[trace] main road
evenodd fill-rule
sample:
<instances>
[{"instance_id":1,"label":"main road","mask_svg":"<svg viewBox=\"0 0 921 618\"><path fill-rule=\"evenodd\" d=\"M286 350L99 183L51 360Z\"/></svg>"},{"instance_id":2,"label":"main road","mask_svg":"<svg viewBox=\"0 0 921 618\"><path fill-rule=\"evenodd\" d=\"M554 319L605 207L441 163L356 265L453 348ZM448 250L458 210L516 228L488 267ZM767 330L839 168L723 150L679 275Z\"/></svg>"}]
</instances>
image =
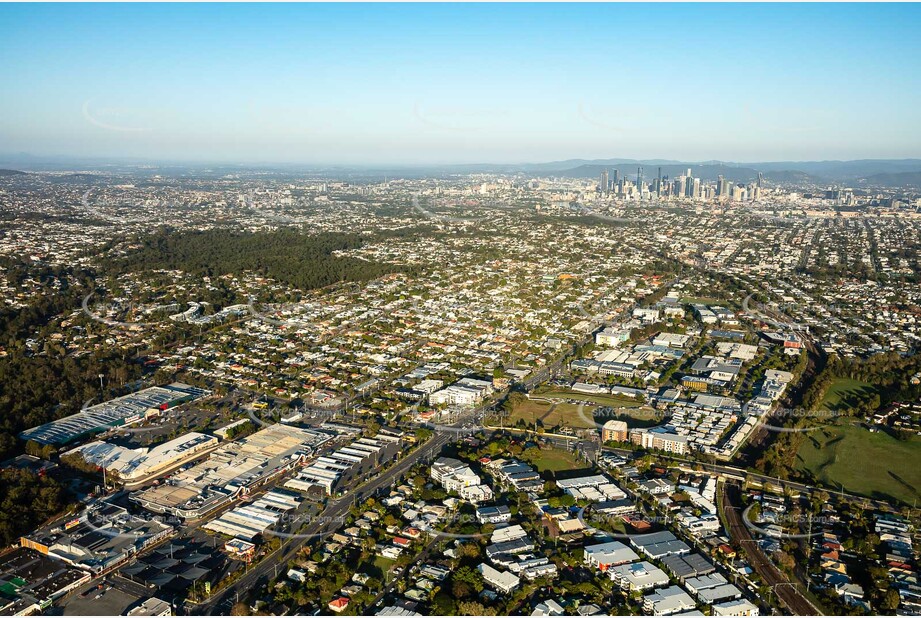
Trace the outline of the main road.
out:
<instances>
[{"instance_id":1,"label":"main road","mask_svg":"<svg viewBox=\"0 0 921 618\"><path fill-rule=\"evenodd\" d=\"M283 539L280 547L267 556L226 589L216 593L209 600L196 604L187 604L186 608L190 614L203 615L229 614L229 610L235 601L259 585L270 573L277 572L278 568L296 555L305 544L325 538L341 527L350 508L382 489L390 486L419 462L431 460L446 445L465 433L464 426L475 411L462 414L454 424L440 428L428 441L401 459L395 464L376 477L348 490L346 496L328 501L325 509L315 515L305 527L291 534L278 534Z\"/></svg>"}]
</instances>

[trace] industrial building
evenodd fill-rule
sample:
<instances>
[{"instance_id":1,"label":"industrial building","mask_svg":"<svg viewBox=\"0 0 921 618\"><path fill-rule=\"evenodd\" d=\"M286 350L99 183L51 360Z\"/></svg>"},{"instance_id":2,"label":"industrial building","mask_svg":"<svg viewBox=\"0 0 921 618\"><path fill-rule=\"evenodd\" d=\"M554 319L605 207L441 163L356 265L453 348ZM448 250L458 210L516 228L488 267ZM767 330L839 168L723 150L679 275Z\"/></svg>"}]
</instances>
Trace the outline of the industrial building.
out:
<instances>
[{"instance_id":1,"label":"industrial building","mask_svg":"<svg viewBox=\"0 0 921 618\"><path fill-rule=\"evenodd\" d=\"M273 490L260 497L252 503L239 506L203 526L206 529L240 539L250 541L277 525L283 514L297 509L300 502L300 498L285 492Z\"/></svg>"},{"instance_id":2,"label":"industrial building","mask_svg":"<svg viewBox=\"0 0 921 618\"><path fill-rule=\"evenodd\" d=\"M141 421L168 409L194 400L209 394L209 391L181 383L174 383L169 385L148 388L86 408L77 413L49 423L23 431L18 435L21 439L47 445L63 445L88 435L116 427Z\"/></svg>"},{"instance_id":3,"label":"industrial building","mask_svg":"<svg viewBox=\"0 0 921 618\"><path fill-rule=\"evenodd\" d=\"M354 477L368 474L384 461L395 459L401 449L402 441L399 437L381 432L373 438L361 438L329 454L318 457L311 465L298 473L296 477L286 482L284 487L306 492L320 489L329 496L340 483L347 483Z\"/></svg>"},{"instance_id":4,"label":"industrial building","mask_svg":"<svg viewBox=\"0 0 921 618\"><path fill-rule=\"evenodd\" d=\"M679 581L712 573L716 570L713 564L700 554L696 553L682 555L674 554L667 556L662 559L663 564Z\"/></svg>"},{"instance_id":5,"label":"industrial building","mask_svg":"<svg viewBox=\"0 0 921 618\"><path fill-rule=\"evenodd\" d=\"M311 455L323 444L332 439L335 434L327 431L276 424L261 430L241 440L223 444L211 453L208 459L172 477L164 484L137 492L130 497L132 501L153 512L171 514L184 519L198 519L239 497L244 496L267 481L291 469Z\"/></svg>"}]
</instances>

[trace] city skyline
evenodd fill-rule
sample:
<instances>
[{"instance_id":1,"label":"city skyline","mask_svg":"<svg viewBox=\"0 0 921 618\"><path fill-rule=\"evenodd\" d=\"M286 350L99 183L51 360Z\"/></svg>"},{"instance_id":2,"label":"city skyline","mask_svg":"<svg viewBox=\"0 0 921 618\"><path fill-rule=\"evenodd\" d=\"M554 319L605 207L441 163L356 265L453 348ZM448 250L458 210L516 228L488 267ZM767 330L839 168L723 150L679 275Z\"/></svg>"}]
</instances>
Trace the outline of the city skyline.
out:
<instances>
[{"instance_id":1,"label":"city skyline","mask_svg":"<svg viewBox=\"0 0 921 618\"><path fill-rule=\"evenodd\" d=\"M12 95L0 102L0 151L47 155L217 162L286 163L337 165L515 163L618 156L640 159L668 158L684 161L797 161L919 157L920 122L911 105L921 86L898 59L917 57L919 44L912 35L921 14L913 5L547 5L532 5L156 6L2 6L0 51L9 59L1 73Z\"/></svg>"}]
</instances>

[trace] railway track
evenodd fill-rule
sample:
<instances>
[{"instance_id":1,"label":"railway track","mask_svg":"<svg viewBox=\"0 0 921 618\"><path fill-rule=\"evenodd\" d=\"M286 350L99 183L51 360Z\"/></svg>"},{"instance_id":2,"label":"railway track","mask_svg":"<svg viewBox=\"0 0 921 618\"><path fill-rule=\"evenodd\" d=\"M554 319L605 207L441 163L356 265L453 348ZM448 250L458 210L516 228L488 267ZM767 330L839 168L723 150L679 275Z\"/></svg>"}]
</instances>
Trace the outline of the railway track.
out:
<instances>
[{"instance_id":1,"label":"railway track","mask_svg":"<svg viewBox=\"0 0 921 618\"><path fill-rule=\"evenodd\" d=\"M751 534L750 529L742 522L741 505L741 494L738 486L734 484L724 483L719 495L720 508L725 516L730 537L735 544L745 549L746 556L752 567L770 588L785 607L795 615L800 616L822 615L819 609L796 588L796 582L791 582L765 554Z\"/></svg>"}]
</instances>

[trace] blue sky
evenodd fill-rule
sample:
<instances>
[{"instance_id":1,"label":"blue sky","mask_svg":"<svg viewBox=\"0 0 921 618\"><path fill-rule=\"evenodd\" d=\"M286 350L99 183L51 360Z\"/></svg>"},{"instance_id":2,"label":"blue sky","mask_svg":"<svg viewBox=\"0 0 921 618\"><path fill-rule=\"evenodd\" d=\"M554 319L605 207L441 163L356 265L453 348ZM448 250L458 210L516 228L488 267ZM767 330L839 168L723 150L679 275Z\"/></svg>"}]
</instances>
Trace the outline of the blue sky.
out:
<instances>
[{"instance_id":1,"label":"blue sky","mask_svg":"<svg viewBox=\"0 0 921 618\"><path fill-rule=\"evenodd\" d=\"M0 5L0 14L0 152L186 160L339 164L513 162L612 157L745 161L921 157L921 71L921 5L840 4L400 4Z\"/></svg>"}]
</instances>

